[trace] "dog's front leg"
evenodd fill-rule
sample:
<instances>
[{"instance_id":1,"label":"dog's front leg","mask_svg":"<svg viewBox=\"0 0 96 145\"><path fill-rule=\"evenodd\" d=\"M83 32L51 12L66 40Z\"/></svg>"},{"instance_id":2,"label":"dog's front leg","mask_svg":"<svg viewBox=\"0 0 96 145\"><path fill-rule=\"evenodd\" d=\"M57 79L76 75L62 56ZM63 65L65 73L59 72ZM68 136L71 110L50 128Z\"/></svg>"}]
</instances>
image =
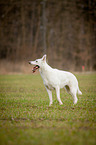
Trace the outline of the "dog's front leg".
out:
<instances>
[{"instance_id":1,"label":"dog's front leg","mask_svg":"<svg viewBox=\"0 0 96 145\"><path fill-rule=\"evenodd\" d=\"M63 104L60 98L60 88L58 87L56 87L56 91L57 99L58 100L60 105L62 105Z\"/></svg>"},{"instance_id":2,"label":"dog's front leg","mask_svg":"<svg viewBox=\"0 0 96 145\"><path fill-rule=\"evenodd\" d=\"M46 87L45 87L48 93L50 101L49 106L51 106L53 102L52 101L52 91L50 90Z\"/></svg>"}]
</instances>

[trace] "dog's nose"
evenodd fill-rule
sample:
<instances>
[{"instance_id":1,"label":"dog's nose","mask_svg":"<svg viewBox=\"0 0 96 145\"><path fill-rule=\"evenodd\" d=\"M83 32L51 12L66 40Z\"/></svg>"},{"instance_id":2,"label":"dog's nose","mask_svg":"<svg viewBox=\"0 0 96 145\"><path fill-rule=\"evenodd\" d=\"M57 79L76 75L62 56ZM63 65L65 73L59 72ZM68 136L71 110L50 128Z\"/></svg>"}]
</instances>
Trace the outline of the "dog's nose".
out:
<instances>
[{"instance_id":1,"label":"dog's nose","mask_svg":"<svg viewBox=\"0 0 96 145\"><path fill-rule=\"evenodd\" d=\"M30 64L31 64L31 61L27 62Z\"/></svg>"}]
</instances>

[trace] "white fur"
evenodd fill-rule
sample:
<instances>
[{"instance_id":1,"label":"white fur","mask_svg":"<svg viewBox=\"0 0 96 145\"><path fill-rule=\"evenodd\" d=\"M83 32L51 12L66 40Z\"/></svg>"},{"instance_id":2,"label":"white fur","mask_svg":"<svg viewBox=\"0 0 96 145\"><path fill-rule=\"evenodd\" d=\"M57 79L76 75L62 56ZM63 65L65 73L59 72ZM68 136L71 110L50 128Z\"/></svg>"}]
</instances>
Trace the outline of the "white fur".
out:
<instances>
[{"instance_id":1,"label":"white fur","mask_svg":"<svg viewBox=\"0 0 96 145\"><path fill-rule=\"evenodd\" d=\"M50 101L50 105L49 103L50 106L53 102L52 101L52 89L55 89L56 91L57 96L57 100L58 100L60 105L62 105L63 104L60 98L60 90L61 88L65 88L68 93L72 95L74 103L75 104L76 104L78 100L76 94L77 96L77 93L81 95L82 95L82 93L79 89L78 82L76 78L73 74L69 72L56 69L51 68L46 62L46 55L44 55L41 59L37 59L34 61L30 61L29 63L33 65L38 65L40 66L39 70L44 83L46 89L48 93Z\"/></svg>"}]
</instances>

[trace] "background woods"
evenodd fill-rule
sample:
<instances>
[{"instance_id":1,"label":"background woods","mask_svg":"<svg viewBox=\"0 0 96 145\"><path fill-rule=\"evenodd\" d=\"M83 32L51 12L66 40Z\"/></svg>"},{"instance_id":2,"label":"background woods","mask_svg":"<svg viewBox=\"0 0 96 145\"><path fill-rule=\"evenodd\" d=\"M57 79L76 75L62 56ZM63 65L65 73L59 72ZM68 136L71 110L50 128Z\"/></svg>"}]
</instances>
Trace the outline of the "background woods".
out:
<instances>
[{"instance_id":1,"label":"background woods","mask_svg":"<svg viewBox=\"0 0 96 145\"><path fill-rule=\"evenodd\" d=\"M20 62L28 62L28 60L33 60L37 58L37 57L41 57L45 52L48 57L48 62L51 66L56 67L60 69L75 71L81 71L83 66L85 66L85 69L88 71L96 70L96 4L95 0L56 0L4 0L0 0L0 61L2 65L5 61L10 62L16 64ZM0 66L4 67L3 65Z\"/></svg>"}]
</instances>

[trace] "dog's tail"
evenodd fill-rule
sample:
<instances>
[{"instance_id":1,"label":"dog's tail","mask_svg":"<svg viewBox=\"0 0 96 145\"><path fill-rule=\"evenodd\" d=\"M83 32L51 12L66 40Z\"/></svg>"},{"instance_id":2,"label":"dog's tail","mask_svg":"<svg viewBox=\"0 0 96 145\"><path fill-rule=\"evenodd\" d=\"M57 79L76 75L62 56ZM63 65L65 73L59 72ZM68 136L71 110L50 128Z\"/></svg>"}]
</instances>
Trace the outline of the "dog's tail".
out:
<instances>
[{"instance_id":1,"label":"dog's tail","mask_svg":"<svg viewBox=\"0 0 96 145\"><path fill-rule=\"evenodd\" d=\"M79 86L77 92L79 95L82 95L82 93L79 88Z\"/></svg>"}]
</instances>

